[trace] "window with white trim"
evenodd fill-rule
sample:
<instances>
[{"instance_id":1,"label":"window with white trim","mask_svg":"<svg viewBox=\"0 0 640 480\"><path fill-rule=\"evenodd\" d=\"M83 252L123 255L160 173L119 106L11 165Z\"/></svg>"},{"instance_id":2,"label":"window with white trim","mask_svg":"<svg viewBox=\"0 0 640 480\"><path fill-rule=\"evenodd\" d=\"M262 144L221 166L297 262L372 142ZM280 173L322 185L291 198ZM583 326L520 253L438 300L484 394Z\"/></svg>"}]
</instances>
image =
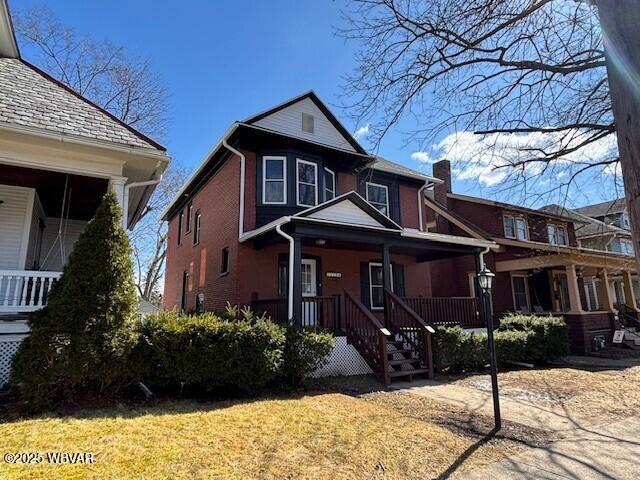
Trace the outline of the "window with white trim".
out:
<instances>
[{"instance_id":1,"label":"window with white trim","mask_svg":"<svg viewBox=\"0 0 640 480\"><path fill-rule=\"evenodd\" d=\"M634 250L632 241L624 239L620 239L620 247L621 253L626 254L624 255L634 256Z\"/></svg>"},{"instance_id":2,"label":"window with white trim","mask_svg":"<svg viewBox=\"0 0 640 480\"><path fill-rule=\"evenodd\" d=\"M384 308L384 293L383 272L382 263L369 262L369 290L370 306L372 310L380 310ZM391 285L393 291L393 269L391 269Z\"/></svg>"},{"instance_id":3,"label":"window with white trim","mask_svg":"<svg viewBox=\"0 0 640 480\"><path fill-rule=\"evenodd\" d=\"M282 156L263 156L263 173L262 196L263 204L287 204L286 171L286 157Z\"/></svg>"},{"instance_id":4,"label":"window with white trim","mask_svg":"<svg viewBox=\"0 0 640 480\"><path fill-rule=\"evenodd\" d=\"M528 231L526 219L522 216L509 214L503 215L504 234L506 238L511 238L521 240L527 240L528 236Z\"/></svg>"},{"instance_id":5,"label":"window with white trim","mask_svg":"<svg viewBox=\"0 0 640 480\"><path fill-rule=\"evenodd\" d=\"M549 244L554 245L567 245L568 243L567 232L565 227L561 225L551 224L547 224L547 228L548 240Z\"/></svg>"},{"instance_id":6,"label":"window with white trim","mask_svg":"<svg viewBox=\"0 0 640 480\"><path fill-rule=\"evenodd\" d=\"M311 207L317 205L318 201L318 167L316 163L308 161L298 158L296 161L296 180L297 206Z\"/></svg>"},{"instance_id":7,"label":"window with white trim","mask_svg":"<svg viewBox=\"0 0 640 480\"><path fill-rule=\"evenodd\" d=\"M324 168L324 175L325 193L324 200L327 201L335 198L336 194L336 190L335 173L331 170L327 168Z\"/></svg>"},{"instance_id":8,"label":"window with white trim","mask_svg":"<svg viewBox=\"0 0 640 480\"><path fill-rule=\"evenodd\" d=\"M366 200L370 203L384 215L389 216L389 202L388 187L385 185L378 184L370 182L366 182Z\"/></svg>"}]
</instances>

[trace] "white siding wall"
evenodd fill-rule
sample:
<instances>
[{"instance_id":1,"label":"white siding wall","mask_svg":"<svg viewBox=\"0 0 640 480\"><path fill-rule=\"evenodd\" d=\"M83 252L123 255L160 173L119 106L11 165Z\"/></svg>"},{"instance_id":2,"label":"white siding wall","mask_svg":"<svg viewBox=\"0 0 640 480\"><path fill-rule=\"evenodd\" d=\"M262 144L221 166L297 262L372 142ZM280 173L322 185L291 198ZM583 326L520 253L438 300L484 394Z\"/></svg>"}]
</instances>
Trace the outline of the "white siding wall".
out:
<instances>
[{"instance_id":1,"label":"white siding wall","mask_svg":"<svg viewBox=\"0 0 640 480\"><path fill-rule=\"evenodd\" d=\"M32 209L35 195L35 189L5 185L0 185L0 229L0 269L12 270L23 269L26 257Z\"/></svg>"},{"instance_id":2,"label":"white siding wall","mask_svg":"<svg viewBox=\"0 0 640 480\"><path fill-rule=\"evenodd\" d=\"M31 216L30 229L27 254L25 264L25 269L33 269L35 264L39 264L39 258L36 258L38 251L37 249L40 235L40 220L44 221L46 217L37 193L35 195L33 211Z\"/></svg>"},{"instance_id":3,"label":"white siding wall","mask_svg":"<svg viewBox=\"0 0 640 480\"><path fill-rule=\"evenodd\" d=\"M300 138L332 146L350 151L356 151L326 117L311 99L306 98L298 102L274 113L256 122L255 125L284 133ZM302 131L302 113L306 113L314 116L314 132L313 134Z\"/></svg>"},{"instance_id":4,"label":"white siding wall","mask_svg":"<svg viewBox=\"0 0 640 480\"><path fill-rule=\"evenodd\" d=\"M373 226L381 227L383 225L349 200L345 200L318 211L309 215L310 218L314 218L354 224Z\"/></svg>"},{"instance_id":5,"label":"white siding wall","mask_svg":"<svg viewBox=\"0 0 640 480\"><path fill-rule=\"evenodd\" d=\"M42 245L40 262L42 270L55 271L61 271L69 256L75 243L82 232L87 222L78 220L64 220L62 224L62 238L63 252L61 252L60 241L58 234L60 226L60 218L46 217L46 224Z\"/></svg>"}]
</instances>

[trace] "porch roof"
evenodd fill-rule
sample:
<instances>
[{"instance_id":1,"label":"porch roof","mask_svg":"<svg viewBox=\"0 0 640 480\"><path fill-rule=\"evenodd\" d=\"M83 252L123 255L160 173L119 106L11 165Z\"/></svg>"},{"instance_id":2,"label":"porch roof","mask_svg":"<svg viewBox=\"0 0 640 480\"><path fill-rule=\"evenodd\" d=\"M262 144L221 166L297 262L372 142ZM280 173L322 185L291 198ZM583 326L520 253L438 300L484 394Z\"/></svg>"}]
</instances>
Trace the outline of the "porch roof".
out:
<instances>
[{"instance_id":1,"label":"porch roof","mask_svg":"<svg viewBox=\"0 0 640 480\"><path fill-rule=\"evenodd\" d=\"M416 255L424 260L430 260L452 256L478 253L487 249L497 249L498 245L493 241L429 232L422 232L415 229L403 228L382 214L357 193L352 191L323 204L310 208L291 216L284 216L257 229L243 234L240 242L253 241L257 247L285 240L280 232L307 238L326 239L334 242L338 245L378 245L387 244L394 250ZM348 203L359 209L363 216L357 217L353 214L343 216L341 211L331 209ZM333 215L319 215L322 211ZM365 216L372 220L367 223Z\"/></svg>"},{"instance_id":2,"label":"porch roof","mask_svg":"<svg viewBox=\"0 0 640 480\"><path fill-rule=\"evenodd\" d=\"M583 266L601 268L613 270L628 270L635 271L636 267L635 258L623 255L613 254L606 252L594 251L586 249L568 248L563 253L547 254L542 254L530 257L496 261L495 266L497 272L503 272L541 268L568 266Z\"/></svg>"}]
</instances>

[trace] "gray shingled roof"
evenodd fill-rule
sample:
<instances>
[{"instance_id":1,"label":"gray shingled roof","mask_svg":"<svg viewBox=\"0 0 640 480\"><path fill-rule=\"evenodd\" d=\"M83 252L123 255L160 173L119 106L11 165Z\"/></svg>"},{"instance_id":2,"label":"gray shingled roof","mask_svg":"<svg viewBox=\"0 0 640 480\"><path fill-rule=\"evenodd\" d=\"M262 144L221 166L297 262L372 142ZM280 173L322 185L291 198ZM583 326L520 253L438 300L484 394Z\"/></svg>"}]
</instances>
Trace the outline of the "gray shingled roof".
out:
<instances>
[{"instance_id":1,"label":"gray shingled roof","mask_svg":"<svg viewBox=\"0 0 640 480\"><path fill-rule=\"evenodd\" d=\"M579 212L578 209L569 209L556 204L552 204L541 208L540 210L557 215L562 215L573 219L577 222L582 222L584 225L577 225L575 232L577 238L582 238L588 236L610 234L615 234L623 236L630 236L630 232L610 224L597 220Z\"/></svg>"},{"instance_id":2,"label":"gray shingled roof","mask_svg":"<svg viewBox=\"0 0 640 480\"><path fill-rule=\"evenodd\" d=\"M574 209L576 212L592 217L603 217L603 216L615 214L623 212L626 207L626 202L624 198L619 198L619 199L586 206Z\"/></svg>"},{"instance_id":3,"label":"gray shingled roof","mask_svg":"<svg viewBox=\"0 0 640 480\"><path fill-rule=\"evenodd\" d=\"M130 146L165 150L160 145L127 127L87 101L81 98L19 59L0 58L0 123L39 129Z\"/></svg>"},{"instance_id":4,"label":"gray shingled roof","mask_svg":"<svg viewBox=\"0 0 640 480\"><path fill-rule=\"evenodd\" d=\"M375 161L371 164L371 168L397 174L395 175L406 176L413 178L419 178L425 179L433 178L423 173L415 170L414 170L399 164L388 160L381 157L377 156Z\"/></svg>"}]
</instances>

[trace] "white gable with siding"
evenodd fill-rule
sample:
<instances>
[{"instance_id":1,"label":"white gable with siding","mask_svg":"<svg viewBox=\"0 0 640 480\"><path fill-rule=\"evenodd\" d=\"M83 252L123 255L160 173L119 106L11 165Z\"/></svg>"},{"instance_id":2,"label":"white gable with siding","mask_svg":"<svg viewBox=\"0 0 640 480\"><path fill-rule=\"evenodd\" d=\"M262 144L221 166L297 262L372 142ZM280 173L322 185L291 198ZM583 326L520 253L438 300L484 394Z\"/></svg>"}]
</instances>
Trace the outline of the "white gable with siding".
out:
<instances>
[{"instance_id":1,"label":"white gable with siding","mask_svg":"<svg viewBox=\"0 0 640 480\"><path fill-rule=\"evenodd\" d=\"M354 148L348 141L336 128L315 103L308 97L277 111L253 123L254 125L283 133L287 135L323 144L344 150L355 152ZM310 133L302 130L302 119L303 113L314 116L314 132Z\"/></svg>"},{"instance_id":2,"label":"white gable with siding","mask_svg":"<svg viewBox=\"0 0 640 480\"><path fill-rule=\"evenodd\" d=\"M349 200L344 200L308 215L308 218L312 218L343 223L368 226L383 227L383 225L377 220L368 214L359 207Z\"/></svg>"}]
</instances>

